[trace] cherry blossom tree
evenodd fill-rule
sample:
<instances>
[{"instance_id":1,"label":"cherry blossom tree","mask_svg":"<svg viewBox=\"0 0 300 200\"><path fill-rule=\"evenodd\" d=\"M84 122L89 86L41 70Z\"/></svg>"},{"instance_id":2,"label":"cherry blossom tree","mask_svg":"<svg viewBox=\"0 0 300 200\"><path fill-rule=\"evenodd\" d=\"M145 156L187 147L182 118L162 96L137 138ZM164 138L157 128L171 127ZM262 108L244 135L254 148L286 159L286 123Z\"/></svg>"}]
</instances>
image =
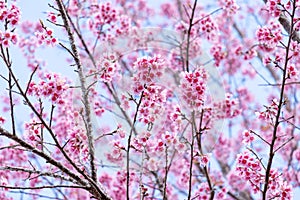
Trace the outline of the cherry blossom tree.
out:
<instances>
[{"instance_id":1,"label":"cherry blossom tree","mask_svg":"<svg viewBox=\"0 0 300 200\"><path fill-rule=\"evenodd\" d=\"M43 1L47 8L40 19L30 21L23 19L21 1L0 0L0 86L1 91L0 134L0 199L126 199L170 199L229 200L276 199L281 200L297 198L300 186L299 109L300 35L300 0L217 0L213 1L181 0L165 1L125 0L102 1L94 0L63 0Z\"/></svg>"}]
</instances>

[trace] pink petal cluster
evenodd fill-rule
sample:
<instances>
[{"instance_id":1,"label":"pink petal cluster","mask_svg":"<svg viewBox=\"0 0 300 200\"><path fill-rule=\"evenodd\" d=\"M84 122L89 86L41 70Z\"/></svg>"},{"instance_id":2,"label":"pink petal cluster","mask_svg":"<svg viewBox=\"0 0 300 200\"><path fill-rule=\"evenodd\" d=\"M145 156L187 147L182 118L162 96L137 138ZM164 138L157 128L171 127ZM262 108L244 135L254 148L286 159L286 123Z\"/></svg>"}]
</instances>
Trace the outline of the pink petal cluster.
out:
<instances>
[{"instance_id":1,"label":"pink petal cluster","mask_svg":"<svg viewBox=\"0 0 300 200\"><path fill-rule=\"evenodd\" d=\"M163 59L162 59L160 55L155 55L157 56L149 57L142 57L137 60L134 64L134 68L136 71L135 76L134 74L133 80L134 84L133 89L136 94L138 94L144 90L146 88L152 84L159 78L162 76L165 68L165 63Z\"/></svg>"},{"instance_id":2,"label":"pink petal cluster","mask_svg":"<svg viewBox=\"0 0 300 200\"><path fill-rule=\"evenodd\" d=\"M59 75L55 73L46 73L43 80L41 80L37 83L33 81L29 83L28 92L29 95L38 96L42 96L48 98L50 98L51 102L54 103L63 104L64 102L64 93L69 87L66 80Z\"/></svg>"},{"instance_id":3,"label":"pink petal cluster","mask_svg":"<svg viewBox=\"0 0 300 200\"><path fill-rule=\"evenodd\" d=\"M206 72L203 68L198 67L194 72L185 72L183 75L183 79L182 77L180 85L182 92L182 98L186 105L193 109L197 110L201 108L203 106L205 99L206 84L208 77L207 73Z\"/></svg>"}]
</instances>

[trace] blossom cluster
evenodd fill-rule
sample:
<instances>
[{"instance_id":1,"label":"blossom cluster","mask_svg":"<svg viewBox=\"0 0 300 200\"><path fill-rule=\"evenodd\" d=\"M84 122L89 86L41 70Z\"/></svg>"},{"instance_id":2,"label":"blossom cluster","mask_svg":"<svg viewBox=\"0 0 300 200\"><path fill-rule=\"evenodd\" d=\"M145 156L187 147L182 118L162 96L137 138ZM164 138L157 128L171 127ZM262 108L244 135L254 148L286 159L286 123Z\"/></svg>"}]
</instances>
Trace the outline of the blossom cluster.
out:
<instances>
[{"instance_id":1,"label":"blossom cluster","mask_svg":"<svg viewBox=\"0 0 300 200\"><path fill-rule=\"evenodd\" d=\"M176 10L173 5L172 3L168 2L167 3L163 3L161 6L161 11L165 17L166 16L168 18L172 18L174 14L176 11Z\"/></svg>"},{"instance_id":2,"label":"blossom cluster","mask_svg":"<svg viewBox=\"0 0 300 200\"><path fill-rule=\"evenodd\" d=\"M6 1L1 0L0 3L0 21L4 23L7 28L7 25L9 29L6 28L5 30L5 31L0 30L0 44L1 44L5 47L9 47L9 45L10 43L15 44L17 43L17 35L14 30L19 22L20 20L20 11L18 7L14 4L12 4L10 8L8 6Z\"/></svg>"},{"instance_id":3,"label":"blossom cluster","mask_svg":"<svg viewBox=\"0 0 300 200\"><path fill-rule=\"evenodd\" d=\"M162 143L168 147L172 147L172 146L179 152L177 153L182 153L185 149L185 144L179 141L179 136L175 133L170 132L166 131L165 133L161 135L161 139L159 140L158 146L163 146L160 144L159 143L163 142Z\"/></svg>"},{"instance_id":4,"label":"blossom cluster","mask_svg":"<svg viewBox=\"0 0 300 200\"><path fill-rule=\"evenodd\" d=\"M156 81L156 80L162 76L165 68L164 63L164 61L159 54L155 56L151 57L142 57L137 60L134 64L134 69L138 72L134 75L133 80L133 89L135 94L139 94L146 88Z\"/></svg>"},{"instance_id":5,"label":"blossom cluster","mask_svg":"<svg viewBox=\"0 0 300 200\"><path fill-rule=\"evenodd\" d=\"M194 160L198 163L203 167L207 165L209 161L209 155L202 155L198 152L196 152L196 154L194 156Z\"/></svg>"},{"instance_id":6,"label":"blossom cluster","mask_svg":"<svg viewBox=\"0 0 300 200\"><path fill-rule=\"evenodd\" d=\"M25 128L25 137L27 141L31 144L35 146L39 146L40 147L42 140L41 132L43 131L43 127L44 127L39 120L35 119L31 119L31 121L24 124Z\"/></svg>"},{"instance_id":7,"label":"blossom cluster","mask_svg":"<svg viewBox=\"0 0 300 200\"><path fill-rule=\"evenodd\" d=\"M241 112L240 108L239 107L239 103L237 99L232 97L234 96L233 95L229 93L226 93L226 96L224 101L214 103L214 109L216 113L216 117L219 118L232 118L238 116Z\"/></svg>"},{"instance_id":8,"label":"blossom cluster","mask_svg":"<svg viewBox=\"0 0 300 200\"><path fill-rule=\"evenodd\" d=\"M112 149L109 153L106 154L107 159L112 162L115 163L119 163L123 161L123 159L122 159L125 148L125 146L118 140L112 140L114 141L109 142L113 144L113 148Z\"/></svg>"},{"instance_id":9,"label":"blossom cluster","mask_svg":"<svg viewBox=\"0 0 300 200\"><path fill-rule=\"evenodd\" d=\"M154 84L149 86L144 90L142 103L141 104L139 112L140 116L140 121L142 121L146 124L151 123L153 123L158 116L163 112L164 108L164 103L166 102L167 96L167 90L160 86L154 85Z\"/></svg>"},{"instance_id":10,"label":"blossom cluster","mask_svg":"<svg viewBox=\"0 0 300 200\"><path fill-rule=\"evenodd\" d=\"M151 133L148 131L146 131L141 133L133 139L133 145L132 145L135 150L137 151L141 151L143 148L144 147L147 145L148 141L148 140L151 136Z\"/></svg>"},{"instance_id":11,"label":"blossom cluster","mask_svg":"<svg viewBox=\"0 0 300 200\"><path fill-rule=\"evenodd\" d=\"M275 199L279 197L280 200L291 200L292 198L292 187L285 181L283 179L280 173L275 169L271 169L270 172L269 188L268 193L268 198L271 199Z\"/></svg>"},{"instance_id":12,"label":"blossom cluster","mask_svg":"<svg viewBox=\"0 0 300 200\"><path fill-rule=\"evenodd\" d=\"M71 17L72 16L78 17L78 16L80 13L82 11L80 2L77 0L70 0L69 2L69 6L67 10Z\"/></svg>"},{"instance_id":13,"label":"blossom cluster","mask_svg":"<svg viewBox=\"0 0 300 200\"><path fill-rule=\"evenodd\" d=\"M218 26L217 25L214 21L210 16L207 16L203 14L203 15L199 16L201 17L201 19L199 23L199 28L200 34L204 34L204 35L208 40L212 40L212 41L216 39L217 35Z\"/></svg>"},{"instance_id":14,"label":"blossom cluster","mask_svg":"<svg viewBox=\"0 0 300 200\"><path fill-rule=\"evenodd\" d=\"M256 35L261 46L260 46L263 50L270 51L274 49L282 39L282 29L280 24L276 22L270 22L270 24L262 27L257 30Z\"/></svg>"},{"instance_id":15,"label":"blossom cluster","mask_svg":"<svg viewBox=\"0 0 300 200\"><path fill-rule=\"evenodd\" d=\"M29 157L27 153L24 150L16 148L6 148L8 147L12 147L18 145L15 143L10 142L5 145L1 145L0 167L1 168L0 173L0 185L11 185L12 180L14 180L14 184L17 185L21 185L28 175L25 174L19 171L9 172L9 174L7 170L3 170L3 168L8 167L18 167L24 165L25 162L28 162ZM0 192L0 198L3 199L10 199L4 195L8 189L4 188L2 188ZM3 194L1 193L4 192Z\"/></svg>"},{"instance_id":16,"label":"blossom cluster","mask_svg":"<svg viewBox=\"0 0 300 200\"><path fill-rule=\"evenodd\" d=\"M7 1L1 0L0 3L0 21L3 22L7 23L11 25L11 28L13 28L18 24L20 20L20 16L21 14L19 8L14 4L12 4L10 8L8 8Z\"/></svg>"},{"instance_id":17,"label":"blossom cluster","mask_svg":"<svg viewBox=\"0 0 300 200\"><path fill-rule=\"evenodd\" d=\"M176 131L180 130L182 122L182 115L179 105L177 104L178 105L173 105L172 108L168 109L169 111L168 115L167 115L171 122L170 126L169 126L171 131Z\"/></svg>"},{"instance_id":18,"label":"blossom cluster","mask_svg":"<svg viewBox=\"0 0 300 200\"><path fill-rule=\"evenodd\" d=\"M193 199L200 200L209 200L211 196L211 190L208 183L207 182L203 182L201 183L200 183L196 192L193 198ZM221 187L223 188L217 189L215 191L215 199L222 200L228 199L227 195L227 191L226 187Z\"/></svg>"},{"instance_id":19,"label":"blossom cluster","mask_svg":"<svg viewBox=\"0 0 300 200\"><path fill-rule=\"evenodd\" d=\"M218 146L217 144L214 150L214 155L218 161L219 160L221 162L225 162L229 159L230 155L231 152L229 150L231 146L231 141L227 138L223 137L225 136L220 135L217 142L218 142Z\"/></svg>"},{"instance_id":20,"label":"blossom cluster","mask_svg":"<svg viewBox=\"0 0 300 200\"><path fill-rule=\"evenodd\" d=\"M88 158L88 148L87 141L86 128L84 125L84 118L82 110L82 105L68 103L66 102L70 102L74 103L74 100L80 100L81 96L72 90L71 89L66 91L65 90L66 94L62 94L62 98L65 103L55 107L59 107L59 109L55 109L55 113L52 118L52 123L51 127L52 131L56 136L57 141L64 146L64 150L73 161L81 166L85 165ZM52 154L55 158L60 159L69 167L69 163L64 159L58 147ZM49 134L44 133L49 139ZM71 165L69 169L72 169ZM44 118L47 116L45 114Z\"/></svg>"},{"instance_id":21,"label":"blossom cluster","mask_svg":"<svg viewBox=\"0 0 300 200\"><path fill-rule=\"evenodd\" d=\"M186 72L183 74L183 78L181 80L180 87L182 91L182 98L185 103L190 107L196 110L201 108L203 105L205 100L206 82L207 84L208 75L206 71L202 68L198 66L194 72Z\"/></svg>"},{"instance_id":22,"label":"blossom cluster","mask_svg":"<svg viewBox=\"0 0 300 200\"><path fill-rule=\"evenodd\" d=\"M283 61L283 58L281 54L280 56L277 52L274 57L275 58L271 58L270 56L265 57L263 61L265 65L273 63L273 64L278 65Z\"/></svg>"},{"instance_id":23,"label":"blossom cluster","mask_svg":"<svg viewBox=\"0 0 300 200\"><path fill-rule=\"evenodd\" d=\"M248 144L254 141L255 137L254 139L254 135L251 131L247 130L243 132L243 142L246 144Z\"/></svg>"},{"instance_id":24,"label":"blossom cluster","mask_svg":"<svg viewBox=\"0 0 300 200\"><path fill-rule=\"evenodd\" d=\"M33 81L32 80L29 84L28 91L27 91L29 95L40 97L42 96L48 98L50 98L51 102L54 103L63 104L64 102L64 93L69 87L66 80L59 75L55 73L46 73L43 80L41 80L37 83Z\"/></svg>"},{"instance_id":25,"label":"blossom cluster","mask_svg":"<svg viewBox=\"0 0 300 200\"><path fill-rule=\"evenodd\" d=\"M281 0L268 0L266 4L266 9L271 15L275 17L279 17L279 16L281 13L282 12L280 8Z\"/></svg>"},{"instance_id":26,"label":"blossom cluster","mask_svg":"<svg viewBox=\"0 0 300 200\"><path fill-rule=\"evenodd\" d=\"M1 44L5 47L9 47L10 41L13 44L17 44L17 40L18 40L17 36L18 35L10 31L6 31L4 32L0 31L0 44Z\"/></svg>"},{"instance_id":27,"label":"blossom cluster","mask_svg":"<svg viewBox=\"0 0 300 200\"><path fill-rule=\"evenodd\" d=\"M94 5L92 8L92 13L91 11L92 16L88 22L88 26L91 31L92 31L97 35L103 34L105 26L111 28L116 23L117 19L117 12L115 8L113 8L112 4L109 2L98 5Z\"/></svg>"},{"instance_id":28,"label":"blossom cluster","mask_svg":"<svg viewBox=\"0 0 300 200\"><path fill-rule=\"evenodd\" d=\"M245 151L237 156L237 163L236 170L239 175L240 176L250 184L254 192L256 193L260 191L260 184L262 184L264 180L264 176L262 172L262 167L260 161L255 158L251 156L249 151Z\"/></svg>"},{"instance_id":29,"label":"blossom cluster","mask_svg":"<svg viewBox=\"0 0 300 200\"><path fill-rule=\"evenodd\" d=\"M119 21L119 26L116 27L116 33L117 35L121 35L128 34L130 30L131 26L131 19L126 15L121 15L119 18L118 23Z\"/></svg>"},{"instance_id":30,"label":"blossom cluster","mask_svg":"<svg viewBox=\"0 0 300 200\"><path fill-rule=\"evenodd\" d=\"M237 164L236 169L240 176L250 184L254 192L259 192L260 190L260 184L264 184L265 176L263 173L263 168L259 160L251 156L249 151L246 151L238 155L237 159L238 163ZM276 169L271 169L269 175L269 183L268 188L269 186L268 195L268 199L272 199L280 197L279 199L284 200L290 200L292 197L292 190L291 186L287 184L287 183Z\"/></svg>"},{"instance_id":31,"label":"blossom cluster","mask_svg":"<svg viewBox=\"0 0 300 200\"><path fill-rule=\"evenodd\" d=\"M116 72L120 69L120 65L119 64L116 56L112 54L111 55L105 56L102 58L98 66L99 73L100 77L100 80L107 83L112 81L115 76L116 78L117 73Z\"/></svg>"},{"instance_id":32,"label":"blossom cluster","mask_svg":"<svg viewBox=\"0 0 300 200\"><path fill-rule=\"evenodd\" d=\"M218 1L219 3L222 7L224 11L224 14L227 16L232 16L237 13L237 12L239 8L239 6L237 5L235 0L220 0Z\"/></svg>"},{"instance_id":33,"label":"blossom cluster","mask_svg":"<svg viewBox=\"0 0 300 200\"><path fill-rule=\"evenodd\" d=\"M211 191L207 182L206 182L199 184L198 189L198 191L196 193L194 198L192 199L203 200L208 200L210 196Z\"/></svg>"},{"instance_id":34,"label":"blossom cluster","mask_svg":"<svg viewBox=\"0 0 300 200\"><path fill-rule=\"evenodd\" d=\"M87 162L88 158L88 154L87 137L84 129L81 127L77 125L78 126L74 126L72 129L68 130L68 136L69 140L68 144L69 150L71 155L76 155L76 159L80 159L80 161L84 161Z\"/></svg>"},{"instance_id":35,"label":"blossom cluster","mask_svg":"<svg viewBox=\"0 0 300 200\"><path fill-rule=\"evenodd\" d=\"M274 123L275 121L274 122L278 109L278 107L279 103L277 99L273 99L271 103L272 104L268 106L264 106L267 108L265 110L260 112L256 112L256 115L257 113L259 119L263 120L270 123Z\"/></svg>"},{"instance_id":36,"label":"blossom cluster","mask_svg":"<svg viewBox=\"0 0 300 200\"><path fill-rule=\"evenodd\" d=\"M294 64L292 64L287 67L288 77L292 79L296 79L297 80L299 73L297 69Z\"/></svg>"},{"instance_id":37,"label":"blossom cluster","mask_svg":"<svg viewBox=\"0 0 300 200\"><path fill-rule=\"evenodd\" d=\"M93 104L95 114L97 115L95 116L100 116L98 117L102 116L102 115L105 111L104 107L101 105L101 102L96 100Z\"/></svg>"},{"instance_id":38,"label":"blossom cluster","mask_svg":"<svg viewBox=\"0 0 300 200\"><path fill-rule=\"evenodd\" d=\"M28 21L23 21L20 25L19 27L22 32L22 37L18 37L18 45L24 56L27 60L27 66L33 71L37 66L41 67L45 66L45 61L41 60L41 59L36 57L35 53L38 51L38 47L40 47L43 42L37 37L37 33L39 34L45 31L41 23L39 22L35 22L35 23Z\"/></svg>"},{"instance_id":39,"label":"blossom cluster","mask_svg":"<svg viewBox=\"0 0 300 200\"><path fill-rule=\"evenodd\" d=\"M46 44L48 46L55 46L57 44L57 40L53 35L53 31L51 29L44 27L43 28L36 32L35 33L36 36L38 40L39 45Z\"/></svg>"},{"instance_id":40,"label":"blossom cluster","mask_svg":"<svg viewBox=\"0 0 300 200\"><path fill-rule=\"evenodd\" d=\"M215 45L211 48L211 50L210 51L213 56L215 60L215 65L218 66L219 66L222 60L226 58L226 52L224 51L222 51L222 46L219 44Z\"/></svg>"},{"instance_id":41,"label":"blossom cluster","mask_svg":"<svg viewBox=\"0 0 300 200\"><path fill-rule=\"evenodd\" d=\"M0 160L0 165L1 167L6 166L15 166L22 165L23 163L28 161L28 156L25 151L21 150L23 149L4 148L3 148L1 153ZM17 145L15 144L17 143L13 143L11 142L6 145L11 146ZM9 177L9 174L5 174L8 175L3 177ZM0 173L1 174L1 171Z\"/></svg>"}]
</instances>

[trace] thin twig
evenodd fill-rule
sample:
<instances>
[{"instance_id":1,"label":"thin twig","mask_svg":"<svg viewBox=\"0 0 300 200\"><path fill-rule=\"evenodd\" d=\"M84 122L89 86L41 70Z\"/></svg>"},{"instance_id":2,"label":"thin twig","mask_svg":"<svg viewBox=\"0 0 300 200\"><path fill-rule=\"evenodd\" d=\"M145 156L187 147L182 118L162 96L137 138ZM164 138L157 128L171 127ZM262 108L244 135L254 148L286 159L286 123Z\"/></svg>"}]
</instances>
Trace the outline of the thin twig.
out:
<instances>
[{"instance_id":1,"label":"thin twig","mask_svg":"<svg viewBox=\"0 0 300 200\"><path fill-rule=\"evenodd\" d=\"M194 0L194 2L192 10L191 16L189 20L189 26L187 34L187 40L186 55L186 71L189 72L189 55L190 43L191 31L194 24L193 22L196 9L197 5L197 0Z\"/></svg>"},{"instance_id":2,"label":"thin twig","mask_svg":"<svg viewBox=\"0 0 300 200\"><path fill-rule=\"evenodd\" d=\"M137 118L139 110L139 108L141 105L144 95L144 89L141 93L138 104L137 104L135 113L132 125L129 136L127 142L126 160L126 194L127 200L130 200L129 195L129 188L130 170L130 158L131 140L134 129L136 121L137 123Z\"/></svg>"}]
</instances>

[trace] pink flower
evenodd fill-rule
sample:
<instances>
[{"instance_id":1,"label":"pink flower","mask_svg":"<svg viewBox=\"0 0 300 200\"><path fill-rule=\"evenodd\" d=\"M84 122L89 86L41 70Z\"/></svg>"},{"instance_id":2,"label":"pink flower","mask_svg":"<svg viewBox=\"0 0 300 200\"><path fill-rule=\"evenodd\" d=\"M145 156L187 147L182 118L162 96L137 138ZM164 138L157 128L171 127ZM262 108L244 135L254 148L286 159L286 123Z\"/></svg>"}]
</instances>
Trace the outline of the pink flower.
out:
<instances>
[{"instance_id":1,"label":"pink flower","mask_svg":"<svg viewBox=\"0 0 300 200\"><path fill-rule=\"evenodd\" d=\"M134 84L133 88L135 93L138 94L144 89L144 87L150 86L152 84L159 78L162 76L165 68L164 64L166 63L164 61L159 54L155 56L151 57L144 57L137 59L137 60L134 64L134 69L138 72L134 75L133 80Z\"/></svg>"},{"instance_id":2,"label":"pink flower","mask_svg":"<svg viewBox=\"0 0 300 200\"><path fill-rule=\"evenodd\" d=\"M180 87L182 91L182 97L185 102L186 102L187 106L191 108L196 110L201 108L203 106L205 98L206 84L208 77L208 76L206 72L203 68L198 67L194 72L185 72L181 81Z\"/></svg>"},{"instance_id":3,"label":"pink flower","mask_svg":"<svg viewBox=\"0 0 300 200\"><path fill-rule=\"evenodd\" d=\"M4 124L5 120L5 118L1 116L0 117L0 124Z\"/></svg>"},{"instance_id":4,"label":"pink flower","mask_svg":"<svg viewBox=\"0 0 300 200\"><path fill-rule=\"evenodd\" d=\"M28 91L27 91L29 95L37 96L41 96L48 97L52 102L53 103L60 104L64 104L64 102L65 102L63 98L66 91L69 87L67 83L66 79L62 78L57 74L53 73L47 73L44 75L45 79L36 84L37 83L32 82L29 84Z\"/></svg>"},{"instance_id":5,"label":"pink flower","mask_svg":"<svg viewBox=\"0 0 300 200\"><path fill-rule=\"evenodd\" d=\"M254 141L254 137L251 131L246 130L246 131L243 132L243 142L246 144L248 144Z\"/></svg>"},{"instance_id":6,"label":"pink flower","mask_svg":"<svg viewBox=\"0 0 300 200\"><path fill-rule=\"evenodd\" d=\"M229 17L232 16L237 13L237 12L239 8L239 6L237 5L235 0L220 0L218 1L219 3L222 7L224 11L225 16Z\"/></svg>"},{"instance_id":7,"label":"pink flower","mask_svg":"<svg viewBox=\"0 0 300 200\"><path fill-rule=\"evenodd\" d=\"M202 155L200 160L201 162L199 163L203 166L206 166L208 164L209 160L209 159L208 155Z\"/></svg>"},{"instance_id":8,"label":"pink flower","mask_svg":"<svg viewBox=\"0 0 300 200\"><path fill-rule=\"evenodd\" d=\"M57 45L57 39L53 36L53 32L52 30L45 27L45 28L43 27L42 29L35 32L35 36L37 37L39 45L47 44L45 45L50 46L52 46L53 47Z\"/></svg>"},{"instance_id":9,"label":"pink flower","mask_svg":"<svg viewBox=\"0 0 300 200\"><path fill-rule=\"evenodd\" d=\"M257 112L255 113L257 114L259 119L272 123L274 122L276 114L277 114L278 107L278 103L277 99L273 99L271 105L269 106L264 106L266 107L265 111Z\"/></svg>"},{"instance_id":10,"label":"pink flower","mask_svg":"<svg viewBox=\"0 0 300 200\"><path fill-rule=\"evenodd\" d=\"M114 79L113 78L117 77L117 73L120 68L120 66L116 57L114 57L116 56L112 54L108 56L106 56L102 59L98 65L98 68L100 76L101 81L106 82L110 82Z\"/></svg>"},{"instance_id":11,"label":"pink flower","mask_svg":"<svg viewBox=\"0 0 300 200\"><path fill-rule=\"evenodd\" d=\"M281 12L279 5L281 2L281 0L268 0L266 3L266 9L271 15L275 17L280 17L278 16L282 13Z\"/></svg>"},{"instance_id":12,"label":"pink flower","mask_svg":"<svg viewBox=\"0 0 300 200\"><path fill-rule=\"evenodd\" d=\"M55 13L51 12L48 13L48 18L51 22L56 23L57 21L57 15Z\"/></svg>"},{"instance_id":13,"label":"pink flower","mask_svg":"<svg viewBox=\"0 0 300 200\"><path fill-rule=\"evenodd\" d=\"M200 34L203 34L206 38L206 39L214 41L217 37L217 32L218 28L217 24L214 20L210 15L205 15L203 14L199 17L201 17L201 19L199 23L199 30Z\"/></svg>"},{"instance_id":14,"label":"pink flower","mask_svg":"<svg viewBox=\"0 0 300 200\"><path fill-rule=\"evenodd\" d=\"M240 177L246 181L252 188L254 192L258 192L260 187L260 184L262 184L264 180L264 176L262 172L261 174L262 168L260 161L249 154L252 154L248 151L244 151L244 152L238 155L237 160L236 170Z\"/></svg>"},{"instance_id":15,"label":"pink flower","mask_svg":"<svg viewBox=\"0 0 300 200\"><path fill-rule=\"evenodd\" d=\"M270 22L270 24L262 27L257 30L256 35L261 45L261 49L267 51L272 51L278 44L282 39L282 35L281 26L279 23L275 22Z\"/></svg>"},{"instance_id":16,"label":"pink flower","mask_svg":"<svg viewBox=\"0 0 300 200\"><path fill-rule=\"evenodd\" d=\"M297 78L299 73L297 69L296 69L294 64L292 64L287 67L288 77L292 79L299 80Z\"/></svg>"}]
</instances>

